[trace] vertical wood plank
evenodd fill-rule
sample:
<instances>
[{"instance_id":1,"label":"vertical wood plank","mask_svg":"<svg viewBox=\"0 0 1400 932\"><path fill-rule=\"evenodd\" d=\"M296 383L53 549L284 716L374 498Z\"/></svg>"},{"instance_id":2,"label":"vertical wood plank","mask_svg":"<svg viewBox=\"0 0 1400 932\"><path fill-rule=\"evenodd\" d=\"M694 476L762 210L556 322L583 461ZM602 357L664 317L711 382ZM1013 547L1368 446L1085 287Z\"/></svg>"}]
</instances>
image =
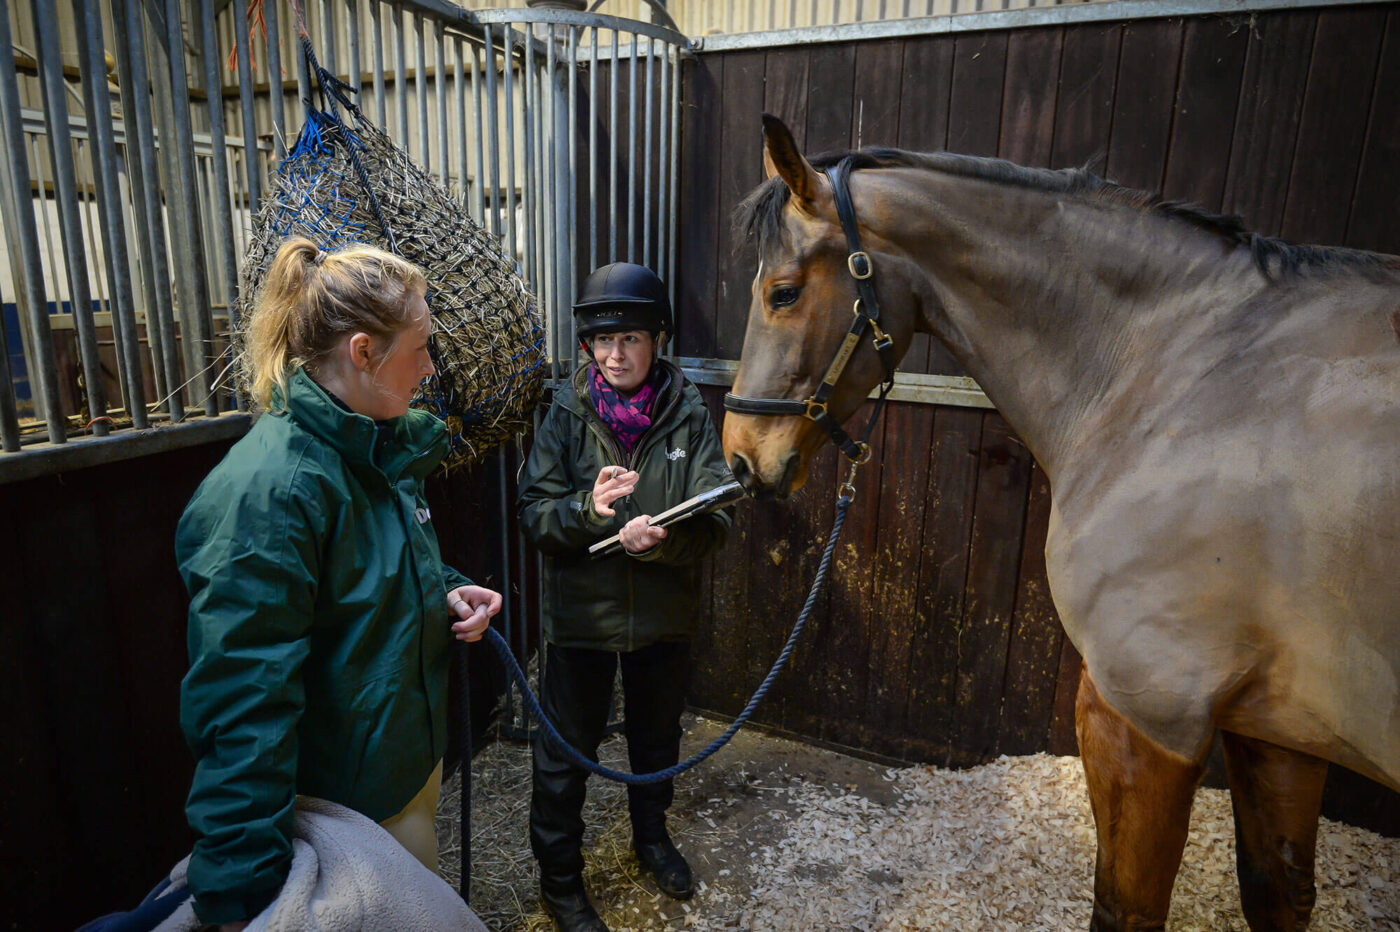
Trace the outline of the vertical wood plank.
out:
<instances>
[{"instance_id":1,"label":"vertical wood plank","mask_svg":"<svg viewBox=\"0 0 1400 932\"><path fill-rule=\"evenodd\" d=\"M811 49L808 80L807 119L805 142L807 156L848 150L851 146L851 130L853 119L855 48L849 44L817 46Z\"/></svg>"},{"instance_id":2,"label":"vertical wood plank","mask_svg":"<svg viewBox=\"0 0 1400 932\"><path fill-rule=\"evenodd\" d=\"M949 762L956 766L986 762L994 753L999 711L1005 684L1007 658L1020 559L1031 455L999 414L988 411L984 422L968 560L966 598L958 639L956 703L953 724L954 748Z\"/></svg>"},{"instance_id":3,"label":"vertical wood plank","mask_svg":"<svg viewBox=\"0 0 1400 932\"><path fill-rule=\"evenodd\" d=\"M1127 23L1123 29L1113 120L1105 172L1107 177L1129 187L1155 192L1161 190L1182 44L1182 26L1179 20L1151 20Z\"/></svg>"},{"instance_id":4,"label":"vertical wood plank","mask_svg":"<svg viewBox=\"0 0 1400 932\"><path fill-rule=\"evenodd\" d=\"M752 107L732 106L724 108L720 126L718 160L720 164L718 212L718 266L714 271L718 280L715 352L720 359L739 359L750 300L750 284L757 265L756 251L728 221L734 209L747 193L763 179L761 116ZM725 62L722 92L726 101L757 101L763 99L765 52L747 51L730 55Z\"/></svg>"},{"instance_id":5,"label":"vertical wood plank","mask_svg":"<svg viewBox=\"0 0 1400 932\"><path fill-rule=\"evenodd\" d=\"M1075 725L1075 704L1081 676L1082 664L1081 656L1069 638L1065 637L1062 642L1060 659L1054 697L1054 709L1047 744L1047 752L1060 756L1079 755Z\"/></svg>"},{"instance_id":6,"label":"vertical wood plank","mask_svg":"<svg viewBox=\"0 0 1400 932\"><path fill-rule=\"evenodd\" d=\"M1162 190L1164 197L1195 203L1215 212L1220 209L1249 33L1237 22L1222 18L1188 20L1185 25L1181 67Z\"/></svg>"},{"instance_id":7,"label":"vertical wood plank","mask_svg":"<svg viewBox=\"0 0 1400 932\"><path fill-rule=\"evenodd\" d=\"M805 46L770 51L766 55L763 106L765 112L778 116L789 128L799 149L805 150L810 49Z\"/></svg>"},{"instance_id":8,"label":"vertical wood plank","mask_svg":"<svg viewBox=\"0 0 1400 932\"><path fill-rule=\"evenodd\" d=\"M1383 86L1374 85L1386 18L1384 9L1353 8L1342 10L1325 10L1318 13L1311 67L1304 99L1281 231L1286 239L1336 245L1344 242L1352 198L1364 146L1372 92L1387 93ZM1393 97L1397 88L1387 89Z\"/></svg>"},{"instance_id":9,"label":"vertical wood plank","mask_svg":"<svg viewBox=\"0 0 1400 932\"><path fill-rule=\"evenodd\" d=\"M1316 11L1298 11L1258 18L1251 30L1222 209L1242 216L1248 227L1271 236L1280 232L1296 140L1317 15Z\"/></svg>"},{"instance_id":10,"label":"vertical wood plank","mask_svg":"<svg viewBox=\"0 0 1400 932\"><path fill-rule=\"evenodd\" d=\"M999 144L999 157L1027 166L1049 168L1053 135L1064 32L1059 28L1014 31L1009 36Z\"/></svg>"},{"instance_id":11,"label":"vertical wood plank","mask_svg":"<svg viewBox=\"0 0 1400 932\"><path fill-rule=\"evenodd\" d=\"M964 610L968 556L983 418L981 411L939 406L935 413L923 531L921 571L916 605L921 617L911 636L908 747L912 757L947 764L951 744L953 707L956 683L959 626Z\"/></svg>"},{"instance_id":12,"label":"vertical wood plank","mask_svg":"<svg viewBox=\"0 0 1400 932\"><path fill-rule=\"evenodd\" d=\"M905 754L910 690L919 673L911 664L912 646L926 618L918 603L919 583L923 570L924 517L926 510L934 413L930 406L891 402L887 407L882 441L883 465L878 477L881 492L878 519L879 533L867 572L873 576L873 598L869 612L874 624L870 633L869 666L872 673L866 684L866 717L881 734L892 756ZM867 469L862 485L873 481Z\"/></svg>"},{"instance_id":13,"label":"vertical wood plank","mask_svg":"<svg viewBox=\"0 0 1400 932\"><path fill-rule=\"evenodd\" d=\"M712 103L720 98L725 57L719 56L696 56L685 61L683 68L682 121L678 202L678 241L676 297L677 333L676 350L679 355L712 358L717 354L715 337L717 298L716 272L721 222L719 211L720 161L709 147L694 141L718 139L722 108Z\"/></svg>"},{"instance_id":14,"label":"vertical wood plank","mask_svg":"<svg viewBox=\"0 0 1400 932\"><path fill-rule=\"evenodd\" d=\"M860 43L856 48L854 84L853 122L851 134L851 146L856 149L873 146L888 147L897 145L900 118L902 90L903 43L898 41Z\"/></svg>"},{"instance_id":15,"label":"vertical wood plank","mask_svg":"<svg viewBox=\"0 0 1400 932\"><path fill-rule=\"evenodd\" d=\"M1052 719L1064 633L1051 596L1045 568L1045 545L1051 507L1049 480L1038 464L1032 463L1019 573L996 751L1000 754L1032 754L1044 749Z\"/></svg>"},{"instance_id":16,"label":"vertical wood plank","mask_svg":"<svg viewBox=\"0 0 1400 932\"><path fill-rule=\"evenodd\" d=\"M708 560L712 588L708 623L703 625L692 656L696 665L696 673L692 680L690 701L700 707L729 715L737 714L755 684L750 685L747 663L740 656L749 652L747 639L760 622L762 600L750 598L749 550L752 542L772 533L772 529L761 525L752 502L746 501L736 507L727 543ZM702 390L716 425L721 423L723 388L705 386ZM776 721L770 701L760 708L757 719L766 722Z\"/></svg>"},{"instance_id":17,"label":"vertical wood plank","mask_svg":"<svg viewBox=\"0 0 1400 932\"><path fill-rule=\"evenodd\" d=\"M833 557L829 604L830 627L825 644L832 674L826 706L827 722L821 736L826 740L846 746L870 746L888 727L872 716L866 702L869 679L885 677L885 669L874 670L870 662L871 644L877 630L889 623L875 604L872 562L876 557L880 534L880 518L885 484L881 480L884 468L885 446L876 436L872 443L870 461L858 472L856 499L848 511L842 536ZM869 419L872 402L865 402L852 418L851 426L862 425ZM849 467L844 457L839 461L838 474L844 476Z\"/></svg>"},{"instance_id":18,"label":"vertical wood plank","mask_svg":"<svg viewBox=\"0 0 1400 932\"><path fill-rule=\"evenodd\" d=\"M1001 108L1006 71L1008 36L1006 31L961 34L956 38L953 70L947 147L949 151L969 155L993 156L997 155L1001 120Z\"/></svg>"},{"instance_id":19,"label":"vertical wood plank","mask_svg":"<svg viewBox=\"0 0 1400 932\"><path fill-rule=\"evenodd\" d=\"M1051 167L1086 167L1105 157L1112 118L1115 82L1118 66L1122 29L1118 24L1095 24L1067 30L1064 43L1051 158Z\"/></svg>"},{"instance_id":20,"label":"vertical wood plank","mask_svg":"<svg viewBox=\"0 0 1400 932\"><path fill-rule=\"evenodd\" d=\"M946 149L948 116L951 94L954 41L950 36L913 37L905 42L901 80L900 122L896 145L907 150L927 152ZM926 334L915 334L900 366L902 371L921 373L964 374L946 351L939 345L938 368L932 366L933 338Z\"/></svg>"},{"instance_id":21,"label":"vertical wood plank","mask_svg":"<svg viewBox=\"0 0 1400 932\"><path fill-rule=\"evenodd\" d=\"M1400 162L1400 95L1392 91L1400 85L1400 11L1392 10L1388 13L1380 60L1376 74L1375 88L1364 150L1353 197L1345 245L1400 255L1400 231L1395 222L1395 205L1400 202L1400 173L1394 169Z\"/></svg>"}]
</instances>

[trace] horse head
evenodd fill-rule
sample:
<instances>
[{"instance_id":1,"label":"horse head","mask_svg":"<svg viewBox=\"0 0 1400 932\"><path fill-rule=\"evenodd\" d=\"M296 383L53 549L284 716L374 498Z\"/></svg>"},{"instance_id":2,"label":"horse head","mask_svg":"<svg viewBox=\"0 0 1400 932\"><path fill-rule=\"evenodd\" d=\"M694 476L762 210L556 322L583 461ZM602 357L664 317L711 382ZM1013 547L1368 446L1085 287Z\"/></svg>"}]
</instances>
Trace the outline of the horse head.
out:
<instances>
[{"instance_id":1,"label":"horse head","mask_svg":"<svg viewBox=\"0 0 1400 932\"><path fill-rule=\"evenodd\" d=\"M888 336L884 350L890 370L907 349L931 292L920 270L882 235L892 207L865 175L853 196L859 244L869 259L855 257L839 218L834 180L801 154L788 128L778 118L764 114L766 181L751 193L735 216L759 242L760 262L755 278L741 358L724 423L722 443L736 478L756 497L786 497L804 484L810 458L830 435L812 415L825 413L836 426L851 416L888 371L877 344ZM860 273L867 272L875 292L878 321L852 342L853 320L861 311ZM833 383L823 392L824 409L811 407L825 379ZM772 413L772 400L786 400L788 413ZM818 167L835 159L816 159ZM833 372L833 360L845 360Z\"/></svg>"}]
</instances>

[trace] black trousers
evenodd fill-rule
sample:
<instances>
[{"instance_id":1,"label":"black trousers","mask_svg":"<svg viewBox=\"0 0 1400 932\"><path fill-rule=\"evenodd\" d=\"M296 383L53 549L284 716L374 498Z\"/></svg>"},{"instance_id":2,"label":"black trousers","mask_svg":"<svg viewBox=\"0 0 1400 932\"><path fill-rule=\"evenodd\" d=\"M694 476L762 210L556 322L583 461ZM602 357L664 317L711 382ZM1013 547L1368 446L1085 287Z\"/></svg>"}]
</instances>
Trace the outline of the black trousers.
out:
<instances>
[{"instance_id":1,"label":"black trousers","mask_svg":"<svg viewBox=\"0 0 1400 932\"><path fill-rule=\"evenodd\" d=\"M680 719L690 676L690 646L688 642L664 642L631 652L616 652L547 645L542 704L545 711L563 737L589 759L597 761L597 749L607 725L617 664L620 660L624 695L624 733L627 741L630 765L634 773L652 772L674 765L679 759ZM582 815L588 772L567 762L541 735L534 742L534 767L530 820L531 848L540 866L542 885L563 892L581 883L583 823ZM665 835L665 814L673 800L673 781L628 787L629 807L634 839L640 843L656 842Z\"/></svg>"}]
</instances>

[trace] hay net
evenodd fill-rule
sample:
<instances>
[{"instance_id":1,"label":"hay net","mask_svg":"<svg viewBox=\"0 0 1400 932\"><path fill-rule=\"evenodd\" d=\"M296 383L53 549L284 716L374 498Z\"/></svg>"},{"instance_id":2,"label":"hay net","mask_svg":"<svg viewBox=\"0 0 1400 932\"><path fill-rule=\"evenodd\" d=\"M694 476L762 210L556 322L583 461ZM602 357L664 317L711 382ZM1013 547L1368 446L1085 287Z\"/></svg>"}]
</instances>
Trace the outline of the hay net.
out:
<instances>
[{"instance_id":1,"label":"hay net","mask_svg":"<svg viewBox=\"0 0 1400 932\"><path fill-rule=\"evenodd\" d=\"M547 366L544 328L536 302L497 240L468 217L461 203L417 165L342 94L345 86L316 66L322 85L322 108L308 106L307 120L297 141L271 178L270 190L256 216L239 289L238 321L247 321L276 250L290 236L304 236L328 251L359 242L392 251L425 270L428 283L427 301L432 319L431 354L438 373L422 385L413 404L446 420L453 445L443 468L470 466L505 441L527 429L541 397ZM241 355L238 376L245 398L249 375L242 364L242 333L234 334ZM339 116L337 101L353 115L353 125Z\"/></svg>"}]
</instances>

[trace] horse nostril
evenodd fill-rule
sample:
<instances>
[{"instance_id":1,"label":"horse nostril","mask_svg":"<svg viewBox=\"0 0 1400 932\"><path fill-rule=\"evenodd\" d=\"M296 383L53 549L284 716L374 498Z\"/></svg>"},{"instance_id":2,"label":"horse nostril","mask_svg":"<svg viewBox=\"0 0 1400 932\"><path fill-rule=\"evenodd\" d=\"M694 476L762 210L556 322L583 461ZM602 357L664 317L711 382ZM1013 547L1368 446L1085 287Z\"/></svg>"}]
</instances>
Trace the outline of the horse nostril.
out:
<instances>
[{"instance_id":1,"label":"horse nostril","mask_svg":"<svg viewBox=\"0 0 1400 932\"><path fill-rule=\"evenodd\" d=\"M747 492L752 492L753 475L752 470L745 456L741 453L736 453L731 466L731 470L735 478Z\"/></svg>"},{"instance_id":2,"label":"horse nostril","mask_svg":"<svg viewBox=\"0 0 1400 932\"><path fill-rule=\"evenodd\" d=\"M790 493L801 464L801 455L796 451L792 451L785 460L783 471L777 484L778 496L785 499Z\"/></svg>"}]
</instances>

